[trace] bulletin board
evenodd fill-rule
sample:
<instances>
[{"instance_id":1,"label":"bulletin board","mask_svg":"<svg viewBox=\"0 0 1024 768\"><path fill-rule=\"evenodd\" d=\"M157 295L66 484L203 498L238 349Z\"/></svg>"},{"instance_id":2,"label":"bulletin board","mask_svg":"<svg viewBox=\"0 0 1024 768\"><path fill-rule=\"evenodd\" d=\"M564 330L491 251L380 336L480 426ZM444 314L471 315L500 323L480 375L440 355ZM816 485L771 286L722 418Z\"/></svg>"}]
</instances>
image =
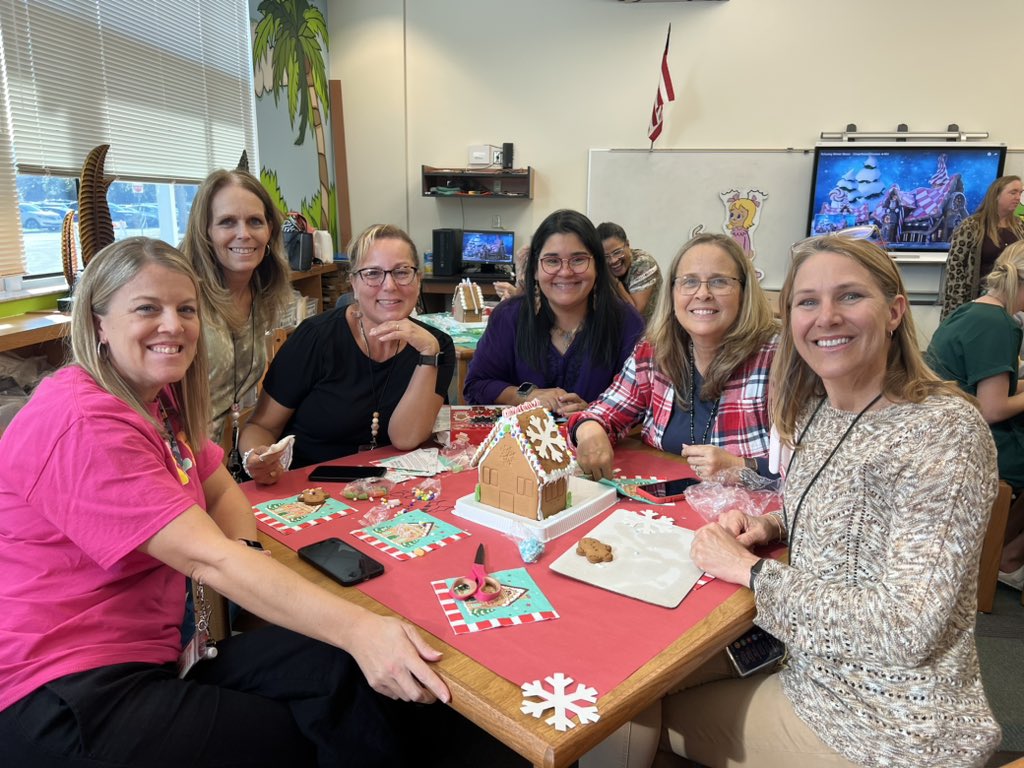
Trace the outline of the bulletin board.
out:
<instances>
[{"instance_id":1,"label":"bulletin board","mask_svg":"<svg viewBox=\"0 0 1024 768\"><path fill-rule=\"evenodd\" d=\"M759 222L750 236L755 267L765 273L761 284L768 290L778 290L785 276L790 246L805 236L814 156L813 149L669 149L663 150L591 149L589 154L588 215L595 224L608 220L623 226L631 244L652 254L665 271L680 246L688 240L694 227L703 226L703 232L726 232L729 192L757 200ZM1016 159L1024 163L1024 154Z\"/></svg>"}]
</instances>

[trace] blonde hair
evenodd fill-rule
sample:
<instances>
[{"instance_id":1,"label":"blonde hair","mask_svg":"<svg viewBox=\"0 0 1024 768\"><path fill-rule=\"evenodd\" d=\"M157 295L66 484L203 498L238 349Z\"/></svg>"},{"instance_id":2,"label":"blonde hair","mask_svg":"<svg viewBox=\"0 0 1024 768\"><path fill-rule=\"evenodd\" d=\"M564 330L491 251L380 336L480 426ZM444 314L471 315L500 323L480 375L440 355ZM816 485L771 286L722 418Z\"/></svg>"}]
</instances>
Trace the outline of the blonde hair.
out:
<instances>
[{"instance_id":1,"label":"blonde hair","mask_svg":"<svg viewBox=\"0 0 1024 768\"><path fill-rule=\"evenodd\" d=\"M254 293L253 314L259 327L267 331L275 324L282 310L291 300L290 268L284 254L282 235L282 217L269 195L258 179L243 169L217 170L209 175L200 187L193 201L181 250L189 260L200 279L201 295L208 316L218 318L233 332L239 332L247 326L249 318L240 314L226 287L224 272L209 234L212 218L212 206L215 196L223 189L236 186L254 195L261 201L270 234L264 257L251 276L250 284Z\"/></svg>"},{"instance_id":2,"label":"blonde hair","mask_svg":"<svg viewBox=\"0 0 1024 768\"><path fill-rule=\"evenodd\" d=\"M163 241L142 237L131 237L114 243L102 249L82 272L75 286L71 325L71 363L80 366L106 391L124 401L143 418L154 425L162 435L166 431L163 423L156 420L131 386L111 362L109 356L101 353L97 317L106 316L114 295L146 267L153 264L188 277L199 297L198 279L189 262L181 252ZM206 442L210 405L207 358L204 335L199 333L195 357L182 380L170 385L187 442L197 450ZM202 305L197 310L202 324Z\"/></svg>"},{"instance_id":3,"label":"blonde hair","mask_svg":"<svg viewBox=\"0 0 1024 768\"><path fill-rule=\"evenodd\" d=\"M770 375L770 414L783 442L793 446L796 420L810 399L826 395L820 378L796 351L791 326L791 313L795 278L804 263L812 256L819 253L831 253L849 258L867 270L874 283L890 303L898 296L907 296L898 268L890 256L876 244L866 240L833 235L805 239L793 246L789 269L780 293L782 332ZM917 334L911 314L908 310L892 334L888 350L883 392L889 400L919 403L929 396L943 394L954 395L972 400L953 383L941 380L927 365L917 345Z\"/></svg>"},{"instance_id":4,"label":"blonde hair","mask_svg":"<svg viewBox=\"0 0 1024 768\"><path fill-rule=\"evenodd\" d=\"M992 271L984 278L983 283L988 293L1003 301L1007 312L1012 315L1014 312L1013 307L1021 284L1024 280L1024 241L1018 241L1005 248L996 260Z\"/></svg>"},{"instance_id":5,"label":"blonde hair","mask_svg":"<svg viewBox=\"0 0 1024 768\"><path fill-rule=\"evenodd\" d=\"M753 223L757 211L757 207L753 201L747 198L741 198L732 202L729 207L730 212L738 210L742 212L744 216L743 220L740 225L743 229L749 229Z\"/></svg>"},{"instance_id":6,"label":"blonde hair","mask_svg":"<svg viewBox=\"0 0 1024 768\"><path fill-rule=\"evenodd\" d=\"M347 249L350 262L350 269L353 274L360 269L364 258L375 241L382 239L397 239L403 241L409 246L413 263L419 270L420 264L418 251L410 236L403 230L396 226L388 224L376 224L369 227L354 237L350 242Z\"/></svg>"},{"instance_id":7,"label":"blonde hair","mask_svg":"<svg viewBox=\"0 0 1024 768\"><path fill-rule=\"evenodd\" d=\"M754 354L778 332L778 326L765 293L759 283L752 263L734 239L722 234L706 233L698 235L683 245L672 261L669 270L669 279L664 282L657 310L647 335L653 347L657 366L674 384L676 403L687 409L692 401L692 382L690 378L689 352L690 336L675 316L674 285L677 268L687 252L697 245L710 245L719 248L733 261L739 277L741 296L739 313L733 325L726 333L704 379L701 399L717 399L734 370Z\"/></svg>"}]
</instances>

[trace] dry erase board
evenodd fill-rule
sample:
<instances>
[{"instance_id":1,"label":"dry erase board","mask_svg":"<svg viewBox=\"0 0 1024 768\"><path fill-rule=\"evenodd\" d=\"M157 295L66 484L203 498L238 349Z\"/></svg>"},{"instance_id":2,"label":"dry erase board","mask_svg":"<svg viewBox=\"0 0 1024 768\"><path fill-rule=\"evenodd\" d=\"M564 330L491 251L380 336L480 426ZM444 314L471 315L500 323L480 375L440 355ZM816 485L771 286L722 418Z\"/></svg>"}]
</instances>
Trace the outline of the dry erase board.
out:
<instances>
[{"instance_id":1,"label":"dry erase board","mask_svg":"<svg viewBox=\"0 0 1024 768\"><path fill-rule=\"evenodd\" d=\"M702 224L704 231L724 232L728 216L728 201L734 191L738 197L757 202L758 225L750 233L755 266L764 272L763 286L769 289L778 289L784 279L790 246L806 234L813 161L812 149L747 150L738 149L648 150L591 149L589 157L588 214L595 224L606 220L620 224L625 230L632 245L652 253L664 270L695 227Z\"/></svg>"},{"instance_id":2,"label":"dry erase board","mask_svg":"<svg viewBox=\"0 0 1024 768\"><path fill-rule=\"evenodd\" d=\"M1018 149L1008 148L1007 151L1004 169L1004 175L1016 175L1024 178L1024 149Z\"/></svg>"}]
</instances>

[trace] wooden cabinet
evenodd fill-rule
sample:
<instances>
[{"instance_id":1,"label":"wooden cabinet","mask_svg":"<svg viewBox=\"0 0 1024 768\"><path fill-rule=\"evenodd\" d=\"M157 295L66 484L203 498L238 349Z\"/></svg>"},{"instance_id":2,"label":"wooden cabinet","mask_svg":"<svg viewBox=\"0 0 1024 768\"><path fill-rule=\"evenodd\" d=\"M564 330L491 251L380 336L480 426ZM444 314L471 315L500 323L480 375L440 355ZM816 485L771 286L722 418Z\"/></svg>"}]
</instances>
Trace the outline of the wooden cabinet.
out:
<instances>
[{"instance_id":1,"label":"wooden cabinet","mask_svg":"<svg viewBox=\"0 0 1024 768\"><path fill-rule=\"evenodd\" d=\"M318 311L322 311L333 307L339 295L349 290L347 270L348 263L331 262L326 264L314 266L310 270L299 272L292 272L290 278L293 285L302 295L318 301Z\"/></svg>"},{"instance_id":2,"label":"wooden cabinet","mask_svg":"<svg viewBox=\"0 0 1024 768\"><path fill-rule=\"evenodd\" d=\"M533 199L533 172L531 166L524 169L490 169L439 168L423 165L422 170L422 196L429 197L489 198L494 199Z\"/></svg>"}]
</instances>

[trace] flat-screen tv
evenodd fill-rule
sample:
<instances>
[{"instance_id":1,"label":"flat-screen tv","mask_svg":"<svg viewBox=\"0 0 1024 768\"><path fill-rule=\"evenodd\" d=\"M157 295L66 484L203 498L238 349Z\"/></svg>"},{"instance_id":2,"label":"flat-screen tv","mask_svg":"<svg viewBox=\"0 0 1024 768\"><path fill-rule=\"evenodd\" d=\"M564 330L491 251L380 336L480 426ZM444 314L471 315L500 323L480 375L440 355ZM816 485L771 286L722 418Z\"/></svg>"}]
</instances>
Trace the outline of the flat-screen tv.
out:
<instances>
[{"instance_id":1,"label":"flat-screen tv","mask_svg":"<svg viewBox=\"0 0 1024 768\"><path fill-rule=\"evenodd\" d=\"M877 241L895 256L908 252L936 252L949 250L952 232L962 220L976 211L991 183L1003 173L1006 146L944 143L897 143L886 144L848 143L816 146L807 234L814 236L855 227L875 227Z\"/></svg>"},{"instance_id":2,"label":"flat-screen tv","mask_svg":"<svg viewBox=\"0 0 1024 768\"><path fill-rule=\"evenodd\" d=\"M514 232L503 230L463 230L462 237L461 259L463 269L478 269L483 272L496 272L501 265L512 265L514 260Z\"/></svg>"}]
</instances>

